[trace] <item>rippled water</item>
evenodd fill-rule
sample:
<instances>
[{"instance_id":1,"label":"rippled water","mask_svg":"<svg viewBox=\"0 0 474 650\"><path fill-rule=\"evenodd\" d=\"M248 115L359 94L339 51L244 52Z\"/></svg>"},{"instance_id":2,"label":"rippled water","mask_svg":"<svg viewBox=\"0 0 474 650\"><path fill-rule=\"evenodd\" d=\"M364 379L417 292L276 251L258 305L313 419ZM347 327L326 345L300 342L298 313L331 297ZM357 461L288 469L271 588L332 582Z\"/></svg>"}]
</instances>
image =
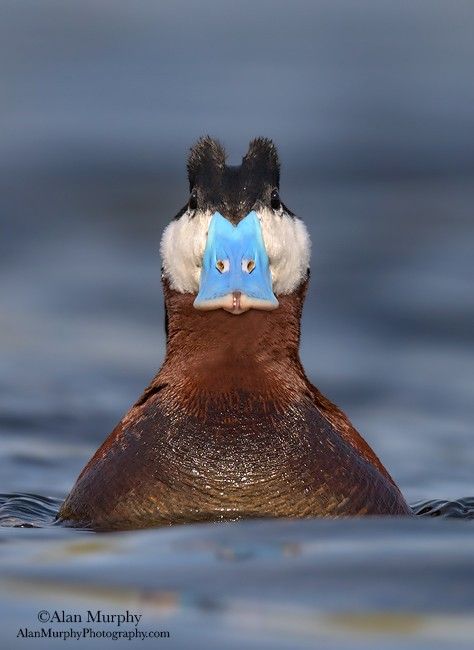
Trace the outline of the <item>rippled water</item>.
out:
<instances>
[{"instance_id":1,"label":"rippled water","mask_svg":"<svg viewBox=\"0 0 474 650\"><path fill-rule=\"evenodd\" d=\"M53 524L58 510L62 500L56 498L24 493L25 494L0 494L0 526L10 527L39 528L48 526Z\"/></svg>"},{"instance_id":2,"label":"rippled water","mask_svg":"<svg viewBox=\"0 0 474 650\"><path fill-rule=\"evenodd\" d=\"M26 493L20 494L0 494L0 526L20 528L41 528L56 525L56 515L63 499ZM467 520L474 519L474 497L468 497L450 501L448 500L434 499L415 503L411 506L415 514L420 517L439 517L445 519L462 519Z\"/></svg>"},{"instance_id":3,"label":"rippled water","mask_svg":"<svg viewBox=\"0 0 474 650\"><path fill-rule=\"evenodd\" d=\"M150 630L169 633L166 643L171 647L253 648L258 649L361 648L471 648L473 632L474 567L473 528L467 521L457 522L427 518L275 521L244 521L232 523L184 526L127 533L97 534L50 525L58 501L25 495L2 498L9 524L12 512L23 511L21 519L43 527L30 529L1 528L2 553L0 557L0 605L8 614L4 633L10 641L26 625L32 630L51 627L54 631L117 630L117 626L104 624L84 625L90 611L117 614L137 613L142 617L138 629L144 633ZM51 616L55 611L60 618L69 613L82 618L81 624L38 624L38 616ZM117 640L89 637L79 642L80 647L116 647ZM35 647L51 648L51 639L34 639ZM120 628L133 634L134 624L125 622Z\"/></svg>"}]
</instances>

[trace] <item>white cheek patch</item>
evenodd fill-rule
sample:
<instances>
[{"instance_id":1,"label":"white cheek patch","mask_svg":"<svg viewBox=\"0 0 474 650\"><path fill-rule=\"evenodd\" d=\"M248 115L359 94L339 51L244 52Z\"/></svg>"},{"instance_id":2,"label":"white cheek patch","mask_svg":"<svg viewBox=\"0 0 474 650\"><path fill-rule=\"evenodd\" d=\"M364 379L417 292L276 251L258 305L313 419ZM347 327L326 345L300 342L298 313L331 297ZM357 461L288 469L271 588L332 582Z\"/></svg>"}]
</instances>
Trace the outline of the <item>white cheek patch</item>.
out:
<instances>
[{"instance_id":1,"label":"white cheek patch","mask_svg":"<svg viewBox=\"0 0 474 650\"><path fill-rule=\"evenodd\" d=\"M212 215L210 212L199 212L191 213L187 212L177 220L171 222L166 228L162 236L160 248L163 270L170 284L171 288L181 293L197 293L199 289L199 284L202 262L210 220Z\"/></svg>"},{"instance_id":2,"label":"white cheek patch","mask_svg":"<svg viewBox=\"0 0 474 650\"><path fill-rule=\"evenodd\" d=\"M276 295L292 293L306 277L309 266L311 245L309 235L305 225L301 220L283 213L276 213L272 210L264 208L256 211L261 223L264 242L269 259L273 290ZM160 247L163 269L172 289L182 293L198 293L202 262L210 221L212 216L210 212L187 213L167 226L163 234Z\"/></svg>"},{"instance_id":3,"label":"white cheek patch","mask_svg":"<svg viewBox=\"0 0 474 650\"><path fill-rule=\"evenodd\" d=\"M303 221L295 217L290 216L284 212L276 213L272 210L265 208L256 210L261 222L264 242L269 259L273 285L273 290L276 295L292 293L301 283L306 276L309 268L311 248L311 244L309 234Z\"/></svg>"}]
</instances>

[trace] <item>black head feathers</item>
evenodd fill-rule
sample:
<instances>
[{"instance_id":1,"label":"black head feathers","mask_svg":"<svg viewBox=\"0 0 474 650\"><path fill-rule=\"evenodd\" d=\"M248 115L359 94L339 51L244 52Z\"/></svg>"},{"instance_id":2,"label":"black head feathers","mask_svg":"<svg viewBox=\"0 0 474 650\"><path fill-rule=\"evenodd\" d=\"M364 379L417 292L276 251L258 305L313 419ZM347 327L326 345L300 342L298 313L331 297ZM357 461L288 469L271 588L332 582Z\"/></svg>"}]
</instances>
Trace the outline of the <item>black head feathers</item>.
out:
<instances>
[{"instance_id":1,"label":"black head feathers","mask_svg":"<svg viewBox=\"0 0 474 650\"><path fill-rule=\"evenodd\" d=\"M247 154L243 158L242 164L251 174L253 170L265 177L269 183L278 188L279 184L280 164L277 150L271 139L260 137L250 142Z\"/></svg>"},{"instance_id":2,"label":"black head feathers","mask_svg":"<svg viewBox=\"0 0 474 650\"><path fill-rule=\"evenodd\" d=\"M231 221L237 224L256 204L270 205L272 191L279 187L279 176L280 166L276 147L270 139L260 137L251 141L247 152L243 158L241 165L234 166L226 165L226 152L218 140L206 136L199 139L190 151L187 164L189 184L192 195L189 205L193 209L218 211ZM181 215L184 209L177 216Z\"/></svg>"},{"instance_id":3,"label":"black head feathers","mask_svg":"<svg viewBox=\"0 0 474 650\"><path fill-rule=\"evenodd\" d=\"M224 149L218 140L213 139L209 136L204 136L199 139L191 149L188 159L187 167L189 183L191 189L201 179L210 178L221 175L225 167L226 154Z\"/></svg>"},{"instance_id":4,"label":"black head feathers","mask_svg":"<svg viewBox=\"0 0 474 650\"><path fill-rule=\"evenodd\" d=\"M188 177L191 189L201 179L211 178L222 175L226 168L226 151L219 141L208 136L200 138L190 150L187 165ZM279 187L280 164L277 149L271 139L260 137L251 141L247 152L242 160L242 172L249 174L255 174L261 177L266 183Z\"/></svg>"}]
</instances>

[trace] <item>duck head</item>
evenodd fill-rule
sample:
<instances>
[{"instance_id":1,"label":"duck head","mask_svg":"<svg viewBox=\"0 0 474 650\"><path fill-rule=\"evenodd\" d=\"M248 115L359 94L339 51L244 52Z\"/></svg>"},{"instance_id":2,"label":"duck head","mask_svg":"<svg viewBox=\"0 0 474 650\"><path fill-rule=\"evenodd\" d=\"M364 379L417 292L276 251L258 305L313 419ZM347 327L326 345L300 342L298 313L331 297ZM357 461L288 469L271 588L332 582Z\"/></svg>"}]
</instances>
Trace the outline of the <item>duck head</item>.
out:
<instances>
[{"instance_id":1,"label":"duck head","mask_svg":"<svg viewBox=\"0 0 474 650\"><path fill-rule=\"evenodd\" d=\"M310 241L305 225L281 201L279 193L279 163L277 151L271 140L263 138L252 140L240 166L227 166L225 151L218 141L206 137L200 139L191 150L187 163L190 192L189 200L164 231L161 244L164 278L172 291L194 295L193 308L200 311L223 310L237 316L252 309L268 311L279 309L279 296L293 293L307 277L310 257Z\"/></svg>"}]
</instances>

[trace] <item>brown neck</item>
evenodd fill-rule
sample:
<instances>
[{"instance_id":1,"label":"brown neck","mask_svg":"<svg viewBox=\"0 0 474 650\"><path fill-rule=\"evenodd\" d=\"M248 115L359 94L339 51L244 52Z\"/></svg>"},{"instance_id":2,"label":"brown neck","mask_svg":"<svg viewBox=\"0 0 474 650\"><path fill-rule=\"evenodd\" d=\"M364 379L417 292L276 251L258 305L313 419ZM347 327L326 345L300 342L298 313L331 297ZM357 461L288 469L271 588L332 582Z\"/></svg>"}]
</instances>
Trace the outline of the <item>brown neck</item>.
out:
<instances>
[{"instance_id":1,"label":"brown neck","mask_svg":"<svg viewBox=\"0 0 474 650\"><path fill-rule=\"evenodd\" d=\"M163 283L167 318L167 328L168 336L165 362L158 376L161 383L170 381L184 385L193 392L227 393L236 392L279 393L286 390L293 393L307 383L299 358L300 321L307 284L307 280L291 295L279 296L280 307L272 311L251 310L241 315L232 315L221 309L207 312L198 311L193 306L194 295L182 294L170 289L166 279Z\"/></svg>"}]
</instances>

